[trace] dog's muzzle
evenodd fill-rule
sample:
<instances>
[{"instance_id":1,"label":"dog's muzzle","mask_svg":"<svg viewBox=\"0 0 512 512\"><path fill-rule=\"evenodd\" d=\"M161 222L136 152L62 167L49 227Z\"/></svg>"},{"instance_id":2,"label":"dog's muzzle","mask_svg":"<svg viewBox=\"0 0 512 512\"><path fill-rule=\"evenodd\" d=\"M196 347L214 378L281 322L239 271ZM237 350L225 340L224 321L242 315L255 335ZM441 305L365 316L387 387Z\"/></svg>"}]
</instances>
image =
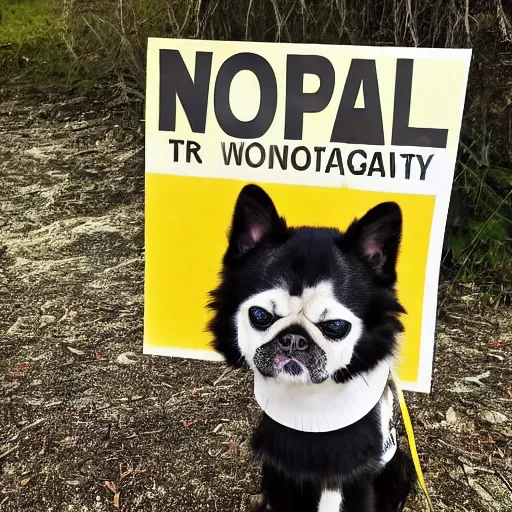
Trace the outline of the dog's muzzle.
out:
<instances>
[{"instance_id":1,"label":"dog's muzzle","mask_svg":"<svg viewBox=\"0 0 512 512\"><path fill-rule=\"evenodd\" d=\"M325 368L326 364L326 356L324 352L312 339L305 329L301 326L292 326L280 333L272 340L256 349L254 359L254 364L261 374L267 377L278 377L282 374L288 374L288 376L305 378L315 383L324 381L327 377Z\"/></svg>"}]
</instances>

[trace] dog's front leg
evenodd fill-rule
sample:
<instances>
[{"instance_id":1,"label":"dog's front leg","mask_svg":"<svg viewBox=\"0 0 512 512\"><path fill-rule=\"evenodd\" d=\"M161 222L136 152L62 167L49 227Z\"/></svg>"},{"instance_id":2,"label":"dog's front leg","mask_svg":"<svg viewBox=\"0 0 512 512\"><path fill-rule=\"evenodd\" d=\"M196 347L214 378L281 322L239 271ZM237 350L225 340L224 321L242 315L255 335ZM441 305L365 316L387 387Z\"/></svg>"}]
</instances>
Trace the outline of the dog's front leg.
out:
<instances>
[{"instance_id":1,"label":"dog's front leg","mask_svg":"<svg viewBox=\"0 0 512 512\"><path fill-rule=\"evenodd\" d=\"M371 477L362 477L343 488L343 512L381 512L377 507L377 503L373 480Z\"/></svg>"},{"instance_id":2,"label":"dog's front leg","mask_svg":"<svg viewBox=\"0 0 512 512\"><path fill-rule=\"evenodd\" d=\"M341 490L324 490L321 495L318 507L318 512L339 512L342 510L343 500L343 496Z\"/></svg>"},{"instance_id":3,"label":"dog's front leg","mask_svg":"<svg viewBox=\"0 0 512 512\"><path fill-rule=\"evenodd\" d=\"M268 509L272 512L318 512L318 505L320 501L321 491L320 485L312 482L303 480L299 481L284 474L267 464L263 464L262 471L262 492L268 505Z\"/></svg>"}]
</instances>

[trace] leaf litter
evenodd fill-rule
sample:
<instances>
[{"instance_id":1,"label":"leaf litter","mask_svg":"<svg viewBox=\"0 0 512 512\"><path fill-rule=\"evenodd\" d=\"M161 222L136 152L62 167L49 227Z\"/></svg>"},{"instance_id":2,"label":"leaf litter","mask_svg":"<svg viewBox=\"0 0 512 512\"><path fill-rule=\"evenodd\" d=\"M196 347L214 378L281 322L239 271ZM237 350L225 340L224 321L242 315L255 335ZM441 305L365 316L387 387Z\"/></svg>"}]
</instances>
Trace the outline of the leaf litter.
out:
<instances>
[{"instance_id":1,"label":"leaf litter","mask_svg":"<svg viewBox=\"0 0 512 512\"><path fill-rule=\"evenodd\" d=\"M144 185L142 124L135 124L127 106L113 97L114 92L98 87L84 94L62 88L40 93L20 84L14 89L0 90L0 176L0 332L5 333L0 345L0 360L4 369L0 374L0 510L107 511L116 508L128 511L244 511L257 504L259 468L250 458L250 434L260 414L252 396L251 375L242 371L229 371L222 364L142 355L144 243ZM426 479L436 510L453 512L512 511L511 345L512 315L509 307L489 308L479 304L471 290L447 300L439 316L432 395L406 393ZM408 505L409 512L424 510L423 498L418 491Z\"/></svg>"}]
</instances>

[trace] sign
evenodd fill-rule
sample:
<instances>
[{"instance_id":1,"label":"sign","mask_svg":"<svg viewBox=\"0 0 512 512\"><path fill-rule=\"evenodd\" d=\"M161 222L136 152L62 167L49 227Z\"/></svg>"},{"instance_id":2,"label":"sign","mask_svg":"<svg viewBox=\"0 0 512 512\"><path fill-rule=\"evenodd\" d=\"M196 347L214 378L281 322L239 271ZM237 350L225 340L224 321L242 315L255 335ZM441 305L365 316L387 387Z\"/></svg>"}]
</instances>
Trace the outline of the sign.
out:
<instances>
[{"instance_id":1,"label":"sign","mask_svg":"<svg viewBox=\"0 0 512 512\"><path fill-rule=\"evenodd\" d=\"M406 328L399 371L404 389L429 392L431 380L439 266L454 171L471 54L471 50L430 49L200 41L194 40L149 39L147 61L146 132L146 253L144 353L220 361L209 345L211 339L205 328L209 314L205 308L208 292L216 286L223 253L227 246L226 235L238 193L246 183L259 183L269 194L290 225L337 226L343 230L353 220L381 201L395 201L401 206L404 219L402 247L398 265L398 294L408 313L403 319Z\"/></svg>"}]
</instances>

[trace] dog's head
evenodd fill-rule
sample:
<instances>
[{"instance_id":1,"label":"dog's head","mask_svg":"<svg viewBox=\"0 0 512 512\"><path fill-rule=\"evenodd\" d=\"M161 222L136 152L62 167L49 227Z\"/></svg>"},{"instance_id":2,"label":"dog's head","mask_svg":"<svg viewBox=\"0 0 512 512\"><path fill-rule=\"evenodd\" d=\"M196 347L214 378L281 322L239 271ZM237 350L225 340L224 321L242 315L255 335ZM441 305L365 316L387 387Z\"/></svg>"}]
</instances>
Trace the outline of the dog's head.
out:
<instances>
[{"instance_id":1,"label":"dog's head","mask_svg":"<svg viewBox=\"0 0 512 512\"><path fill-rule=\"evenodd\" d=\"M266 192L255 184L243 187L236 203L219 287L211 293L212 299L209 304L214 314L209 326L214 338L213 346L233 366L238 367L247 362L251 368L265 376L288 382L320 383L329 378L341 383L360 373L371 369L381 361L393 355L396 344L396 335L403 330L398 315L404 311L395 295L396 265L402 227L402 218L399 206L394 203L381 203L353 222L345 232L330 228L288 227Z\"/></svg>"}]
</instances>

